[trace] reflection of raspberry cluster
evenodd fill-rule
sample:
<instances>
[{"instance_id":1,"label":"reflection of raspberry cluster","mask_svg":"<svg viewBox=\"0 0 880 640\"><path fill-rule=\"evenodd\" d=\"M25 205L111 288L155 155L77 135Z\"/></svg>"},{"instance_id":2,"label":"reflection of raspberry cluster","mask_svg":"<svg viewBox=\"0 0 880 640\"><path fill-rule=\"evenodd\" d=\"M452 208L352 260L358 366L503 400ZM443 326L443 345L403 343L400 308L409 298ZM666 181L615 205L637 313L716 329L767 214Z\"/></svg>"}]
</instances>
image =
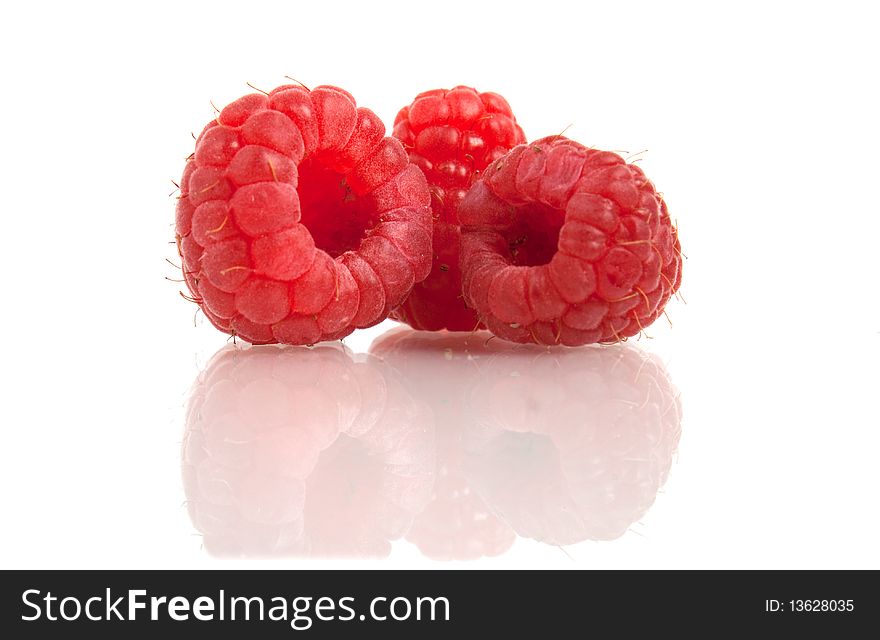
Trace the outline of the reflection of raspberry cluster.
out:
<instances>
[{"instance_id":1,"label":"reflection of raspberry cluster","mask_svg":"<svg viewBox=\"0 0 880 640\"><path fill-rule=\"evenodd\" d=\"M370 351L400 369L411 393L435 411L438 448L437 484L431 503L417 518L407 538L432 557L464 559L503 552L513 541L513 533L552 544L570 544L588 539L605 540L620 536L647 511L665 481L679 440L681 413L678 397L661 363L638 350L624 346L557 352L530 346L515 346L486 339L486 335L429 334L398 330L381 336Z\"/></svg>"},{"instance_id":2,"label":"reflection of raspberry cluster","mask_svg":"<svg viewBox=\"0 0 880 640\"><path fill-rule=\"evenodd\" d=\"M219 555L385 556L392 541L404 537L430 558L463 560L498 555L509 549L517 535L556 545L617 538L647 511L666 478L680 434L680 404L661 364L637 350L623 346L559 352L487 339L487 334L425 333L401 328L379 337L368 356L353 356L340 346L226 348L217 353L192 390L183 450L184 483L190 515L208 550Z\"/></svg>"},{"instance_id":3,"label":"reflection of raspberry cluster","mask_svg":"<svg viewBox=\"0 0 880 640\"><path fill-rule=\"evenodd\" d=\"M681 407L677 394L659 362L635 349L623 347L549 353L531 348L494 354L475 381L466 407L472 427L466 432L467 474L478 493L520 535L558 546L586 540L616 539L645 514L666 480L680 436Z\"/></svg>"},{"instance_id":4,"label":"reflection of raspberry cluster","mask_svg":"<svg viewBox=\"0 0 880 640\"><path fill-rule=\"evenodd\" d=\"M470 337L446 333L422 333L401 329L386 333L373 343L370 352L398 368L412 394L432 408L435 416L437 449L436 482L431 500L425 510L417 516L407 537L428 557L444 560L466 560L502 554L512 545L515 535L511 527L493 514L465 476L463 442L469 427L465 400L480 372L486 356L505 347L497 343L487 342L485 334L477 333Z\"/></svg>"},{"instance_id":5,"label":"reflection of raspberry cluster","mask_svg":"<svg viewBox=\"0 0 880 640\"><path fill-rule=\"evenodd\" d=\"M210 552L221 555L388 555L389 541L403 536L415 514L422 510L433 486L434 453L431 416L405 392L388 368L369 358L356 361L341 348L289 349L258 347L244 350L228 347L217 354L194 388L190 401L183 454L184 480L190 515Z\"/></svg>"},{"instance_id":6,"label":"reflection of raspberry cluster","mask_svg":"<svg viewBox=\"0 0 880 640\"><path fill-rule=\"evenodd\" d=\"M378 117L341 88L285 85L265 93L247 95L227 106L201 132L182 175L176 223L177 243L190 296L217 328L253 343L311 344L340 338L391 316L418 329L471 331L484 326L498 336L514 342L574 346L598 342L619 342L640 333L658 318L681 283L681 250L665 201L640 169L614 153L591 149L557 134L528 143L505 98L466 87L423 92L398 113L391 138Z\"/></svg>"}]
</instances>

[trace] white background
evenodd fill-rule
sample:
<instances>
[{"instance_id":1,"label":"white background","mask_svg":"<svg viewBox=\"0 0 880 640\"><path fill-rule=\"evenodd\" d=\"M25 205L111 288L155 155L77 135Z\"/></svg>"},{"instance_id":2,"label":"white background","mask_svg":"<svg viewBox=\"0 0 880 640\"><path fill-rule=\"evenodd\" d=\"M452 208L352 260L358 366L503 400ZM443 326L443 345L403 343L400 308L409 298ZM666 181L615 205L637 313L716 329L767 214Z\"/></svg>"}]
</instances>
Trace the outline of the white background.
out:
<instances>
[{"instance_id":1,"label":"white background","mask_svg":"<svg viewBox=\"0 0 880 640\"><path fill-rule=\"evenodd\" d=\"M4 567L452 566L473 567L880 567L878 498L880 309L878 302L878 126L876 18L865 3L733 3L726 9L707 3L248 3L168 3L164 4L17 3L6 8L0 28L3 198L3 371L0 564ZM561 132L587 145L640 154L642 168L665 194L687 256L682 295L667 308L675 327L659 321L637 345L662 360L682 397L681 443L669 479L649 511L615 542L583 542L561 548L520 537L504 555L474 563L435 563L401 539L385 560L227 560L211 557L187 514L180 468L189 387L226 338L201 319L193 326L193 306L180 298L173 268L173 186L196 134L219 107L248 91L247 82L268 90L289 75L305 83L342 85L391 125L396 111L422 90L464 84L506 95L529 139ZM353 353L364 352L389 323L344 340Z\"/></svg>"}]
</instances>

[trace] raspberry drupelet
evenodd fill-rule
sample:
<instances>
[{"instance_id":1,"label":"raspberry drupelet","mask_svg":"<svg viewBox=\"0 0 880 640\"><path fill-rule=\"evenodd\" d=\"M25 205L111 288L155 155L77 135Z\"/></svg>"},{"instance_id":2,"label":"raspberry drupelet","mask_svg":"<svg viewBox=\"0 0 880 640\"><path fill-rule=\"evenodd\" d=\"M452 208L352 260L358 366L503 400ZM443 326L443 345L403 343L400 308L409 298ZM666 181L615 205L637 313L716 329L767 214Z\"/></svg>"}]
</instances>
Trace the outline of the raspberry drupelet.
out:
<instances>
[{"instance_id":1,"label":"raspberry drupelet","mask_svg":"<svg viewBox=\"0 0 880 640\"><path fill-rule=\"evenodd\" d=\"M376 325L407 297L414 284L426 278L431 268L431 218L429 189L421 170L410 163L401 142L385 135L384 125L372 111L358 106L348 92L328 85L309 90L301 86L284 85L266 94L248 94L229 105L203 130L183 172L176 221L176 235L185 279L193 297L216 328L255 344L272 343L307 344L344 337L356 328Z\"/></svg>"},{"instance_id":2,"label":"raspberry drupelet","mask_svg":"<svg viewBox=\"0 0 880 640\"><path fill-rule=\"evenodd\" d=\"M459 261L460 235L458 216L459 203L474 181L489 164L503 155L514 146L526 141L507 102L502 96L490 92L480 93L471 88L459 86L450 90L438 89L419 94L410 106L402 108L395 120L393 135L403 142L413 163L423 170L430 186L434 222L433 239L433 262L431 272L423 282L416 284L406 301L393 312L392 316L418 329L433 330L471 331L480 326L476 314L462 300Z\"/></svg>"},{"instance_id":3,"label":"raspberry drupelet","mask_svg":"<svg viewBox=\"0 0 880 640\"><path fill-rule=\"evenodd\" d=\"M617 342L641 332L661 315L666 304L681 283L681 253L676 229L672 225L664 200L637 165L628 164L617 154L591 149L559 135L518 146L492 164L466 195L459 208L462 236L461 258L464 300L495 335L515 342L574 346L599 342Z\"/></svg>"}]
</instances>

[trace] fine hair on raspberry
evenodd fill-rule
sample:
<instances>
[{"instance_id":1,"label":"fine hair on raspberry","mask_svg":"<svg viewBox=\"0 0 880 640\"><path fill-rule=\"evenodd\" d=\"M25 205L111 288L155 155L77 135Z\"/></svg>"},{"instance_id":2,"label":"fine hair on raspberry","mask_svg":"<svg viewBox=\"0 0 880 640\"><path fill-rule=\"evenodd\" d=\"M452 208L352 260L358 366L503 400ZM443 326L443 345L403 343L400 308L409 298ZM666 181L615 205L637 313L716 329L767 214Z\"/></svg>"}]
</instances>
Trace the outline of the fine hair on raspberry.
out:
<instances>
[{"instance_id":1,"label":"fine hair on raspberry","mask_svg":"<svg viewBox=\"0 0 880 640\"><path fill-rule=\"evenodd\" d=\"M627 163L616 153L592 149L559 135L518 146L493 163L469 191L458 208L462 234L461 261L464 300L495 335L514 342L573 346L601 342L619 342L643 331L663 313L664 307L681 283L681 254L677 231L671 222L665 201L637 165Z\"/></svg>"},{"instance_id":2,"label":"fine hair on raspberry","mask_svg":"<svg viewBox=\"0 0 880 640\"><path fill-rule=\"evenodd\" d=\"M307 344L344 337L356 328L372 326L384 319L430 271L432 234L429 188L420 169L410 163L401 142L386 135L382 122L371 110L358 106L348 91L324 85L313 89L286 84L266 93L246 95L224 108L202 131L182 175L176 220L176 235L185 279L193 299L217 328L255 344L272 343Z\"/></svg>"}]
</instances>

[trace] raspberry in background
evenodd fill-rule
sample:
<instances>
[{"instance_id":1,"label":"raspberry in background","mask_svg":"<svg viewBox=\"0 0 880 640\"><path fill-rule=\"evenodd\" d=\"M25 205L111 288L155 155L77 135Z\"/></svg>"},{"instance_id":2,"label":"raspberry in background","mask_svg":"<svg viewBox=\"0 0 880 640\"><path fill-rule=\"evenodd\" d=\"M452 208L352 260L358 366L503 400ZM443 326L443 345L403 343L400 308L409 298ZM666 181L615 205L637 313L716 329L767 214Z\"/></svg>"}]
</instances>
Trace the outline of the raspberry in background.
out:
<instances>
[{"instance_id":1,"label":"raspberry in background","mask_svg":"<svg viewBox=\"0 0 880 640\"><path fill-rule=\"evenodd\" d=\"M376 358L352 354L337 343L312 348L268 346L242 348L230 345L217 352L196 382L190 396L182 454L183 477L189 515L210 554L220 556L353 556L384 557L391 551L390 541L404 535L429 498L434 482L434 441L430 410L409 395L392 369Z\"/></svg>"},{"instance_id":2,"label":"raspberry in background","mask_svg":"<svg viewBox=\"0 0 880 640\"><path fill-rule=\"evenodd\" d=\"M411 161L423 170L430 186L434 221L433 242L433 261L430 275L422 282L416 284L406 301L391 315L417 329L430 330L472 331L480 325L475 313L465 305L461 295L461 277L459 261L460 235L457 209L461 200L474 181L489 164L503 155L513 146L526 141L506 100L494 92L479 93L474 88L459 86L450 90L438 89L419 94L411 104L400 111L395 119L393 135L404 143Z\"/></svg>"},{"instance_id":3,"label":"raspberry in background","mask_svg":"<svg viewBox=\"0 0 880 640\"><path fill-rule=\"evenodd\" d=\"M467 394L464 474L472 488L497 517L509 524L518 535L553 545L570 545L586 540L612 540L621 536L648 511L668 476L681 433L681 406L679 396L660 360L628 345L552 351L531 345L508 345L508 349L481 362L481 374Z\"/></svg>"},{"instance_id":4,"label":"raspberry in background","mask_svg":"<svg viewBox=\"0 0 880 640\"><path fill-rule=\"evenodd\" d=\"M664 307L681 283L681 253L677 232L671 222L665 201L637 165L627 164L618 154L589 148L559 135L518 146L490 165L466 195L458 209L462 232L461 266L464 299L495 335L515 342L575 346L598 342L619 342L644 330L663 313Z\"/></svg>"},{"instance_id":5,"label":"raspberry in background","mask_svg":"<svg viewBox=\"0 0 880 640\"><path fill-rule=\"evenodd\" d=\"M182 175L176 222L176 235L185 279L193 299L217 328L255 344L270 343L309 344L343 337L358 327L367 327L382 321L431 270L431 219L429 190L422 172L409 162L401 142L385 135L384 125L372 111L358 106L348 92L328 85L309 90L301 86L284 85L266 94L248 94L224 108L203 130Z\"/></svg>"}]
</instances>

